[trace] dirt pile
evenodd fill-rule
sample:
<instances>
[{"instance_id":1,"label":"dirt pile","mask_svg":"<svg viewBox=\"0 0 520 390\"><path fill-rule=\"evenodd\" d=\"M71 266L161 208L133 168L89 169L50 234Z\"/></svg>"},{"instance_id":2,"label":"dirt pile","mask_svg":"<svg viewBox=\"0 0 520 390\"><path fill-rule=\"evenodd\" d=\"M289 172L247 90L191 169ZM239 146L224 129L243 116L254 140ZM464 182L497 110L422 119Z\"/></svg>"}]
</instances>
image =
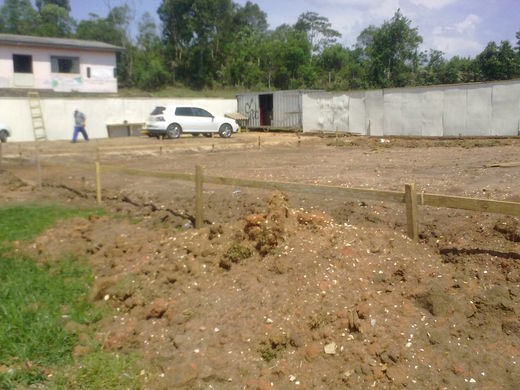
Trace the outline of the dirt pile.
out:
<instances>
[{"instance_id":1,"label":"dirt pile","mask_svg":"<svg viewBox=\"0 0 520 390\"><path fill-rule=\"evenodd\" d=\"M460 253L441 253L433 247L412 242L400 233L381 225L338 224L327 214L289 208L286 195L279 194L267 200L264 209L229 223L215 224L200 230L180 230L166 223L151 230L149 225L105 217L67 221L40 236L32 247L41 259L51 260L61 250L85 256L93 267L96 279L90 299L113 307L115 314L98 324L97 338L107 350L138 351L150 365L145 374L148 388L287 388L298 385L303 388L392 388L396 387L463 388L473 385L483 388L514 388L520 381L518 361L520 343L519 264L512 259L484 260L486 264L462 263Z\"/></svg>"}]
</instances>

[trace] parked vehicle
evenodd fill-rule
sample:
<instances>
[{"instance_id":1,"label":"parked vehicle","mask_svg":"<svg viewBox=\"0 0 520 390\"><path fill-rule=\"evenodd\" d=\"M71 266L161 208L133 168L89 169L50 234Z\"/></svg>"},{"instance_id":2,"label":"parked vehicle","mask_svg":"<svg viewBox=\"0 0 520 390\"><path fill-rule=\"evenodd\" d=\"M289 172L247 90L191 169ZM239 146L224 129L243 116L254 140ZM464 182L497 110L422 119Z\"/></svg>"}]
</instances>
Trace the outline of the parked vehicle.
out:
<instances>
[{"instance_id":1,"label":"parked vehicle","mask_svg":"<svg viewBox=\"0 0 520 390\"><path fill-rule=\"evenodd\" d=\"M217 133L224 138L229 138L232 134L237 132L239 128L238 124L230 118L215 116L202 108L189 106L175 107L167 107L157 106L151 113L146 124L145 129L150 137L157 137L164 136L171 139L180 137L182 133L189 133L195 136L202 134L210 137L212 133Z\"/></svg>"},{"instance_id":2,"label":"parked vehicle","mask_svg":"<svg viewBox=\"0 0 520 390\"><path fill-rule=\"evenodd\" d=\"M0 123L0 142L4 143L7 142L7 138L11 135L8 127L6 124Z\"/></svg>"}]
</instances>

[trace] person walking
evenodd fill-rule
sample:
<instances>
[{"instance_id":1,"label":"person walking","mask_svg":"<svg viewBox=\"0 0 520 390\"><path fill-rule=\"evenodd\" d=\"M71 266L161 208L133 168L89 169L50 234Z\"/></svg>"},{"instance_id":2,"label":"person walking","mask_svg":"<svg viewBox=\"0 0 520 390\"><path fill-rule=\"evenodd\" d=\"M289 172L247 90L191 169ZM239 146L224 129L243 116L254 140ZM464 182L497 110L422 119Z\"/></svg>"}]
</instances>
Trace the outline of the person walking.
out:
<instances>
[{"instance_id":1,"label":"person walking","mask_svg":"<svg viewBox=\"0 0 520 390\"><path fill-rule=\"evenodd\" d=\"M77 139L79 133L81 133L87 143L89 140L88 135L85 129L86 118L84 114L76 107L75 106L73 115L74 117L74 125L75 123L72 142L75 143Z\"/></svg>"}]
</instances>

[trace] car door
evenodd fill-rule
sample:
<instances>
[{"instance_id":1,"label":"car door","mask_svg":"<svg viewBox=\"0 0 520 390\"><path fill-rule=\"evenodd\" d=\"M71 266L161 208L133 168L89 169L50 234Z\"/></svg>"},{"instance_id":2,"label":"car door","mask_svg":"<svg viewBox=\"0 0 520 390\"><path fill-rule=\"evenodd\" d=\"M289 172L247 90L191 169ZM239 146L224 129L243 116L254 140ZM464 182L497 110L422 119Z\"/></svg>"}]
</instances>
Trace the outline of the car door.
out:
<instances>
[{"instance_id":1,"label":"car door","mask_svg":"<svg viewBox=\"0 0 520 390\"><path fill-rule=\"evenodd\" d=\"M198 130L200 132L208 132L217 131L213 128L215 127L214 118L212 114L205 110L197 107L192 107L192 111L196 121Z\"/></svg>"},{"instance_id":2,"label":"car door","mask_svg":"<svg viewBox=\"0 0 520 390\"><path fill-rule=\"evenodd\" d=\"M193 114L192 107L177 107L175 111L175 121L179 123L184 133L185 132L194 132L198 125L196 118Z\"/></svg>"}]
</instances>

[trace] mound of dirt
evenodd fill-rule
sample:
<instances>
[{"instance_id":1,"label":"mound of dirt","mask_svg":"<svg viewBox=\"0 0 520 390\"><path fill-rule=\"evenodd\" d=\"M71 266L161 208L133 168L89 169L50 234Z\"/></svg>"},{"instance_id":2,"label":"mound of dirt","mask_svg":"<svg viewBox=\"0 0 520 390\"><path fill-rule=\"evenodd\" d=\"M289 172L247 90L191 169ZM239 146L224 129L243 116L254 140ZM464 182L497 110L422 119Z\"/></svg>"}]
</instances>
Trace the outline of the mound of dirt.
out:
<instances>
[{"instance_id":1,"label":"mound of dirt","mask_svg":"<svg viewBox=\"0 0 520 390\"><path fill-rule=\"evenodd\" d=\"M287 388L298 385L303 388L393 388L401 386L423 388L465 388L474 384L481 388L514 388L520 381L517 361L520 352L519 285L492 282L484 283L487 274L471 272L425 244L414 243L400 233L382 225L339 224L326 214L289 208L286 195L279 194L267 200L264 208L234 221L197 230L181 230L165 223L152 229L147 224L106 217L66 221L43 234L28 250L36 251L41 261L51 261L64 250L84 256L93 267L96 279L90 299L111 306L115 314L97 323L96 336L106 350L140 353L150 366L145 375L147 387L159 389L182 388ZM507 262L509 275L519 272L518 262Z\"/></svg>"}]
</instances>

